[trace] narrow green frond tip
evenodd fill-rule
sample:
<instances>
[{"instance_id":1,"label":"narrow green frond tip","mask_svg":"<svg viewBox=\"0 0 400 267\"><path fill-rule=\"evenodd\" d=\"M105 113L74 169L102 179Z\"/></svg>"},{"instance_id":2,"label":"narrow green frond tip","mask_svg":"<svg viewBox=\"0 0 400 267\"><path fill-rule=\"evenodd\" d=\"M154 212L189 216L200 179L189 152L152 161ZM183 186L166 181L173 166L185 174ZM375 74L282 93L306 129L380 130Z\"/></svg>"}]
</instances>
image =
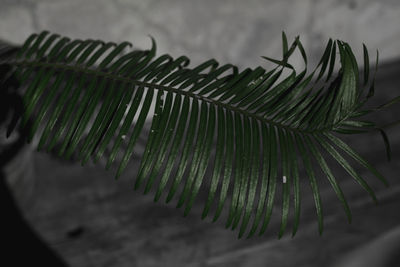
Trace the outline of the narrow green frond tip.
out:
<instances>
[{"instance_id":1,"label":"narrow green frond tip","mask_svg":"<svg viewBox=\"0 0 400 267\"><path fill-rule=\"evenodd\" d=\"M364 115L399 103L399 97L373 110L364 106L375 93L376 65L374 74L370 75L370 60L367 48L363 43L363 78L359 78L359 65L348 43L338 40L329 40L319 62L314 69L309 69L306 51L298 36L289 44L287 34L282 33L282 57L277 59L266 56L261 57L277 65L270 70L260 67L241 70L231 64L220 65L214 58L191 67L187 56L175 58L167 54L156 56L156 41L150 36L152 47L148 50L132 49L129 41L118 44L94 40L74 40L44 31L30 36L12 57L1 54L0 64L8 66L0 81L2 85L8 85L12 79L18 81L14 89L21 97L23 108L9 126L8 135L15 129L27 130L27 141L38 143L38 149L52 151L63 157L79 161L82 165L90 161L115 170L117 179L128 169L128 176L136 177L134 189L142 189L145 194L154 192L154 200L176 201L177 207L184 207L185 217L192 210L200 211L202 219L212 216L214 222L226 211L226 228L238 229L238 238L264 234L269 224L278 226L279 238L283 236L293 220L292 237L296 234L301 222L301 203L304 199L302 186L309 184L315 204L319 233L323 231L323 205L319 182L325 177L318 177L316 173L323 173L351 221L350 207L336 175L338 169L325 159L326 153L337 162L371 197L373 201L378 201L368 181L344 156L349 156L386 184L385 178L366 160L341 139L342 134L358 134L377 129L382 135L389 160L391 150L387 135L378 123L366 120ZM296 71L291 60L294 53L301 55L305 68ZM132 160L141 161L137 171L127 168ZM273 217L276 205L280 207L279 216ZM206 192L204 203L197 199ZM303 169L306 176L300 177Z\"/></svg>"}]
</instances>

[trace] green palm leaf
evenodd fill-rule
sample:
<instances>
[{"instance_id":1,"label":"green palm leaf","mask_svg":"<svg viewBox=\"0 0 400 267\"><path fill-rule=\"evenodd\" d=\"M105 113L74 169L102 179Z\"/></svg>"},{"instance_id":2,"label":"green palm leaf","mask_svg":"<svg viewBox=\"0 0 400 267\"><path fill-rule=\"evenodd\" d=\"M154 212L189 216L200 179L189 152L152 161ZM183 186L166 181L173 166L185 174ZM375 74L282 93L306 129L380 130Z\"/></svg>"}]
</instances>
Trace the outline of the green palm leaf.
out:
<instances>
[{"instance_id":1,"label":"green palm leaf","mask_svg":"<svg viewBox=\"0 0 400 267\"><path fill-rule=\"evenodd\" d=\"M366 101L373 93L374 76L370 82L368 52L364 44L364 76L361 84L357 62L350 47L346 42L330 40L316 69L308 74L306 53L298 37L289 47L286 35L282 33L283 49L283 60L262 57L278 65L268 72L262 67L240 71L231 64L220 66L216 60L211 59L193 68L188 67L189 59L184 56L174 59L168 55L156 56L156 44L152 38L152 49L127 51L131 45L125 42L118 45L97 40L74 40L45 32L30 36L19 50L16 58L5 58L2 63L12 66L11 74L19 80L25 109L21 117L21 126L30 129L28 141L38 136L38 149L55 150L61 156L68 158L75 154L83 165L90 159L96 162L105 156L107 169L117 163L117 178L121 175L134 154L135 146L142 132L147 118L152 121L135 183L135 190L143 185L145 194L156 186L155 202L165 193L167 202L173 199L182 185L183 189L178 198L177 207L185 206L184 215L188 214L202 186L209 191L201 218L208 216L215 203L214 221L218 219L225 206L229 210L226 227L239 228L239 238L248 230L248 237L265 232L271 218L278 187L282 188L282 216L279 238L285 233L293 200L294 212L294 224L292 234L296 233L300 220L301 196L300 169L305 168L315 202L320 232L323 228L322 204L315 169L321 167L351 221L350 208L338 182L324 157L327 152L376 200L374 193L367 183L341 154L348 154L386 184L384 177L365 160L340 139L335 133L353 134L377 128L372 122L359 120L360 116L372 111L364 108ZM297 50L302 54L306 67L299 74L289 63L290 56ZM337 50L341 61L339 71L334 75ZM371 88L365 97L364 89L367 85ZM206 179L208 169L212 175ZM290 73L283 77L286 68ZM1 83L7 83L7 77ZM318 162L314 167L312 161Z\"/></svg>"}]
</instances>

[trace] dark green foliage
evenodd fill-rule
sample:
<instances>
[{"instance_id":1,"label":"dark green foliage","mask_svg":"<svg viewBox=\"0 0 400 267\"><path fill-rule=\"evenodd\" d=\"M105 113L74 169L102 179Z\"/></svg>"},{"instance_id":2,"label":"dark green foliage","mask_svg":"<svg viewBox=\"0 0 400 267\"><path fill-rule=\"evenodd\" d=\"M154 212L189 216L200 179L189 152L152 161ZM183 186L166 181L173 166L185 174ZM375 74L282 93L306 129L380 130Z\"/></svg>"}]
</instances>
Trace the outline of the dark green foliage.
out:
<instances>
[{"instance_id":1,"label":"dark green foliage","mask_svg":"<svg viewBox=\"0 0 400 267\"><path fill-rule=\"evenodd\" d=\"M165 193L167 202L173 198L182 184L183 189L178 199L178 207L185 206L184 215L188 214L201 188L205 186L209 193L202 216L206 218L215 202L214 222L224 207L230 209L225 227L238 228L240 237L249 229L249 238L258 231L262 235L268 226L277 192L282 192L282 219L278 237L284 235L292 204L294 208L294 236L299 225L301 201L300 170L304 168L308 177L315 202L320 233L323 227L322 206L315 169L322 169L351 221L351 212L340 186L324 157L328 153L376 200L374 193L367 183L341 154L346 154L357 161L385 183L383 176L339 138L335 133L353 134L376 129L375 123L359 120L360 114L365 115L373 110L363 110L367 99L373 95L374 77L370 79L368 52L364 45L364 78L360 83L358 65L348 43L330 40L316 69L308 74L306 53L298 37L290 46L283 32L283 59L279 60L263 57L278 65L270 72L261 67L239 71L235 66L228 64L221 66L213 59L192 68L188 67L189 59L184 56L174 59L168 55L157 56L154 39L150 50L126 51L130 44L125 42L118 45L95 40L72 40L43 32L29 37L14 59L7 59L2 63L12 65L12 73L20 81L20 88L26 88L23 95L25 109L21 119L21 128L31 121L29 141L38 135L39 149L54 150L61 156L68 158L75 154L84 165L91 157L95 162L106 156L106 168L118 163L117 177L119 177L132 157L136 143L144 128L146 118L152 121L135 183L135 189L143 185L145 193L156 187L155 202ZM289 62L289 58L298 49L304 60L306 68L298 73ZM341 65L336 75L334 69L338 61ZM212 177L206 180L205 173L209 169ZM289 76L282 77L289 70ZM362 90L367 86L372 89Z\"/></svg>"}]
</instances>

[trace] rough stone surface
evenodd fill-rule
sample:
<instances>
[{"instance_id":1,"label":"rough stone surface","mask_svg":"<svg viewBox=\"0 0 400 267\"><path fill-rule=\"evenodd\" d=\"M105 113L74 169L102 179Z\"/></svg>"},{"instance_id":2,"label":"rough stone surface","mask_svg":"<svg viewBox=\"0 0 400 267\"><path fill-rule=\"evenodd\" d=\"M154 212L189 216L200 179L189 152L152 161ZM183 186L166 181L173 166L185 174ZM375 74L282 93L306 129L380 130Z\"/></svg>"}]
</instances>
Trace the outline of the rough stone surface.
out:
<instances>
[{"instance_id":1,"label":"rough stone surface","mask_svg":"<svg viewBox=\"0 0 400 267\"><path fill-rule=\"evenodd\" d=\"M48 30L77 38L99 38L110 41L130 41L140 48L148 47L150 42L147 35L152 35L158 42L160 53L169 53L175 56L183 54L188 55L195 64L212 57L224 63L232 63L244 67L266 64L259 56L264 55L273 57L281 55L281 30L285 31L291 39L299 34L311 57L311 63L316 63L328 38L338 38L349 42L355 49L357 56L361 58L361 43L365 42L372 51L379 48L382 61L400 57L400 26L400 5L398 1L390 0L379 1L369 0L333 0L323 1L311 0L285 1L279 0L263 1L259 0L239 1L235 0L215 1L210 0L200 1L175 0L165 1L118 0L114 1L102 0L73 0L67 1L51 0L1 0L0 37L13 42L20 43L33 31ZM299 57L293 64L299 64Z\"/></svg>"},{"instance_id":2,"label":"rough stone surface","mask_svg":"<svg viewBox=\"0 0 400 267\"><path fill-rule=\"evenodd\" d=\"M6 7L2 7L0 10L0 38L4 39L17 44L22 43L31 33L35 31L33 15L27 7L11 5Z\"/></svg>"}]
</instances>

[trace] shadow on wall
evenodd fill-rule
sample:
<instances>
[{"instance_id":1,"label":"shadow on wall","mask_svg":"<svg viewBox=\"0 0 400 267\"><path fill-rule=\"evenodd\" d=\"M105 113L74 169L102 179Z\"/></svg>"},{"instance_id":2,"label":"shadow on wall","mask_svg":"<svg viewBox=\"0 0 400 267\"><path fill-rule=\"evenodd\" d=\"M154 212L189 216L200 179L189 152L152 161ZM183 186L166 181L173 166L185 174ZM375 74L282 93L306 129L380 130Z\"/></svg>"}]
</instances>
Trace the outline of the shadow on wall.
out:
<instances>
[{"instance_id":1,"label":"shadow on wall","mask_svg":"<svg viewBox=\"0 0 400 267\"><path fill-rule=\"evenodd\" d=\"M0 144L0 194L2 197L1 206L2 214L0 235L3 246L2 261L7 262L13 266L25 266L28 261L31 264L39 264L43 266L63 267L68 265L62 260L41 240L23 217L13 196L8 186L3 168L14 159L23 149L26 143L24 132L20 132L19 136L14 142L10 143L3 142L5 137L1 135ZM10 91L16 81L13 77L9 77L6 82L1 84L0 93L0 127L6 127L5 123L10 113L14 113L14 118L22 109L22 100L17 94ZM0 71L0 82L4 79L3 75L7 72L7 66L2 65Z\"/></svg>"}]
</instances>

